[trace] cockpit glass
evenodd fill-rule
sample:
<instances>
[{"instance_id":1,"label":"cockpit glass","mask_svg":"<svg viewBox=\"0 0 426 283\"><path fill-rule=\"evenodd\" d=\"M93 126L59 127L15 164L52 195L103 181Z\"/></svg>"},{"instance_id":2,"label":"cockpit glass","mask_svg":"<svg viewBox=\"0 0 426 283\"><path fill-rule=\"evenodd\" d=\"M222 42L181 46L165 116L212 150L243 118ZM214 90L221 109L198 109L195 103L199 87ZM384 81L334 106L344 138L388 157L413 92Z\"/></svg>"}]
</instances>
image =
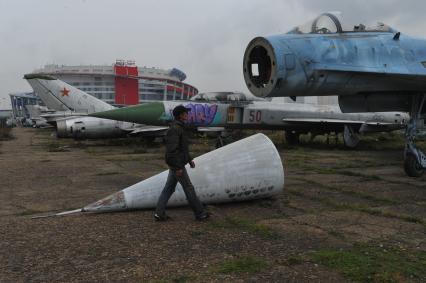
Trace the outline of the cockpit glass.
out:
<instances>
[{"instance_id":1,"label":"cockpit glass","mask_svg":"<svg viewBox=\"0 0 426 283\"><path fill-rule=\"evenodd\" d=\"M351 23L348 21L343 21L341 12L329 12L322 14L318 17L302 25L296 27L289 32L291 34L330 34L346 32L396 32L392 28L385 24L380 22L372 25L363 23Z\"/></svg>"},{"instance_id":2,"label":"cockpit glass","mask_svg":"<svg viewBox=\"0 0 426 283\"><path fill-rule=\"evenodd\" d=\"M314 33L320 33L324 34L329 33L337 33L338 29L335 22L327 15L322 15L314 21L311 30Z\"/></svg>"}]
</instances>

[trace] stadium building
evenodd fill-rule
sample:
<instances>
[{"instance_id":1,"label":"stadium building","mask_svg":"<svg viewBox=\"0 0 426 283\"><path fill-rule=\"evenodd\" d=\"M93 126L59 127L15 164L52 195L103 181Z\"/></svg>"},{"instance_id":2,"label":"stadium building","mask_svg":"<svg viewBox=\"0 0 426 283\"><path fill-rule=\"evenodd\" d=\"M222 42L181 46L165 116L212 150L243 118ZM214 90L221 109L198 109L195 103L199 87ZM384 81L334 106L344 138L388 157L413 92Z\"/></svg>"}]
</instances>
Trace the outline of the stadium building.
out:
<instances>
[{"instance_id":1,"label":"stadium building","mask_svg":"<svg viewBox=\"0 0 426 283\"><path fill-rule=\"evenodd\" d=\"M175 68L167 70L157 68L137 67L134 61L117 60L115 64L111 65L80 65L82 66L47 65L43 68L35 70L33 73L44 74L53 76L108 103L116 105L133 105L148 101L169 100L187 100L199 92L194 86L182 82L186 79L185 73Z\"/></svg>"}]
</instances>

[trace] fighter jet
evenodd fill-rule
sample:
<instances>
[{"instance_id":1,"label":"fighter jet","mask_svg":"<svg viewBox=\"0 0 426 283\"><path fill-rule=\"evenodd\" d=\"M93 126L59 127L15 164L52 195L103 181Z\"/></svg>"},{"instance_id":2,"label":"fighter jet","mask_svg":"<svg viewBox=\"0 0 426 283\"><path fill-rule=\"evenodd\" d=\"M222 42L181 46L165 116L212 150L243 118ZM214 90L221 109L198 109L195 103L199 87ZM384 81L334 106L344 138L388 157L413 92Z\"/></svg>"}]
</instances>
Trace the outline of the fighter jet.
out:
<instances>
[{"instance_id":1,"label":"fighter jet","mask_svg":"<svg viewBox=\"0 0 426 283\"><path fill-rule=\"evenodd\" d=\"M313 135L334 132L343 132L345 145L349 147L355 147L359 141L358 133L389 131L404 128L409 116L405 113L373 113L351 114L341 113L338 106L313 105L297 103L280 103L268 101L264 99L254 99L249 95L242 93L222 92L204 93L194 96L192 101L165 101L149 103L107 111L93 113L89 116L152 125L165 126L173 119L172 110L178 105L183 105L190 109L187 122L201 130L210 128L217 131L227 129L258 129L285 130L288 143L297 143L300 134L309 132Z\"/></svg>"},{"instance_id":2,"label":"fighter jet","mask_svg":"<svg viewBox=\"0 0 426 283\"><path fill-rule=\"evenodd\" d=\"M24 105L27 110L29 114L29 120L31 120L33 124L33 127L38 128L48 128L52 127L52 125L48 123L46 119L40 116L48 110L46 106L36 105Z\"/></svg>"},{"instance_id":3,"label":"fighter jet","mask_svg":"<svg viewBox=\"0 0 426 283\"><path fill-rule=\"evenodd\" d=\"M29 74L24 76L33 89L46 105L50 109L57 110L53 112L42 114L39 116L56 125L58 137L72 137L80 139L87 138L99 138L122 137L128 135L143 135L151 137L155 136L159 132L164 132L168 127L156 127L124 122L96 118L86 116L90 113L115 109L115 107L80 90L62 81L46 75L33 74Z\"/></svg>"},{"instance_id":4,"label":"fighter jet","mask_svg":"<svg viewBox=\"0 0 426 283\"><path fill-rule=\"evenodd\" d=\"M411 113L406 133L405 170L409 176L421 176L426 168L426 155L417 148L414 143L418 126L426 117L426 40L408 36L382 23L371 26L359 23L351 25L343 21L339 13L325 13L306 24L294 28L285 34L254 38L247 46L243 60L243 72L246 85L256 97L283 97L334 95L339 95L339 104L343 112L402 111Z\"/></svg>"}]
</instances>

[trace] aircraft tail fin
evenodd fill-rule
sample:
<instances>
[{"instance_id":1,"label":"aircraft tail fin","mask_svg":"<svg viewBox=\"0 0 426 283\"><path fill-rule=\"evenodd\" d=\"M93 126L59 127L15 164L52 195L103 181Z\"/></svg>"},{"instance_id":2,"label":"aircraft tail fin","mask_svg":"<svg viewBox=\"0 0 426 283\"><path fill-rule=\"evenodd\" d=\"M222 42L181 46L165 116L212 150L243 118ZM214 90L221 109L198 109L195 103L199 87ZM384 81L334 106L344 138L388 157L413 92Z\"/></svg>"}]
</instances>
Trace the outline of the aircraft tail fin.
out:
<instances>
[{"instance_id":1,"label":"aircraft tail fin","mask_svg":"<svg viewBox=\"0 0 426 283\"><path fill-rule=\"evenodd\" d=\"M23 76L28 82L36 93L43 101L49 109L60 111L65 111L69 110L84 113L92 113L110 110L114 108L113 106L103 101L60 80L47 75L37 74L30 74Z\"/></svg>"}]
</instances>

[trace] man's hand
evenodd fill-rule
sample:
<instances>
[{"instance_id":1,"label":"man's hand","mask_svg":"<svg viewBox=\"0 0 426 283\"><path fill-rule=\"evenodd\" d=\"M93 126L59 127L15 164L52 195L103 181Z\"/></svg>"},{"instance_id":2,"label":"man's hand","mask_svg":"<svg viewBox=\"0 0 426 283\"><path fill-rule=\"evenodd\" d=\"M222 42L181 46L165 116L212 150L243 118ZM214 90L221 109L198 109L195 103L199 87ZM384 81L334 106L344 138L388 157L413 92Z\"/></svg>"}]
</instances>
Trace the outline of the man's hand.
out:
<instances>
[{"instance_id":1,"label":"man's hand","mask_svg":"<svg viewBox=\"0 0 426 283\"><path fill-rule=\"evenodd\" d=\"M175 174L177 174L175 175L179 177L183 175L183 169L178 169L180 170L176 170Z\"/></svg>"},{"instance_id":2,"label":"man's hand","mask_svg":"<svg viewBox=\"0 0 426 283\"><path fill-rule=\"evenodd\" d=\"M195 168L195 164L193 160L192 159L189 163L191 168Z\"/></svg>"}]
</instances>

